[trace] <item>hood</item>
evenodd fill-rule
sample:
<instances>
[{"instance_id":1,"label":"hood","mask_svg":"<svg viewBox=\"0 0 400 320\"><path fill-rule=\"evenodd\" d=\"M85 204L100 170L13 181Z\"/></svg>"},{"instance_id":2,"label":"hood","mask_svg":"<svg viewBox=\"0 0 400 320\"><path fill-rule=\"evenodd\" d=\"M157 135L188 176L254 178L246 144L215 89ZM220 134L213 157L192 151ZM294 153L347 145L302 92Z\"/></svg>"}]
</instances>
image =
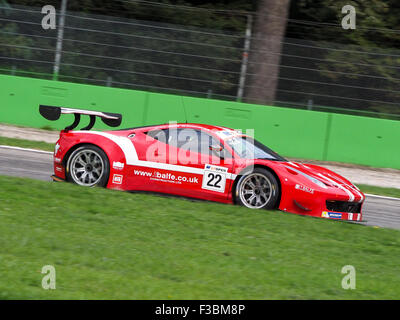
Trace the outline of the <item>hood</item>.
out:
<instances>
[{"instance_id":1,"label":"hood","mask_svg":"<svg viewBox=\"0 0 400 320\"><path fill-rule=\"evenodd\" d=\"M364 194L360 190L359 188L355 186L348 180L342 176L326 168L320 166L309 164L304 164L290 161L283 164L289 172L293 171L299 174L304 174L312 177L322 182L326 187L331 188L336 188L340 189L346 193L349 197L349 202L362 202L365 198Z\"/></svg>"}]
</instances>

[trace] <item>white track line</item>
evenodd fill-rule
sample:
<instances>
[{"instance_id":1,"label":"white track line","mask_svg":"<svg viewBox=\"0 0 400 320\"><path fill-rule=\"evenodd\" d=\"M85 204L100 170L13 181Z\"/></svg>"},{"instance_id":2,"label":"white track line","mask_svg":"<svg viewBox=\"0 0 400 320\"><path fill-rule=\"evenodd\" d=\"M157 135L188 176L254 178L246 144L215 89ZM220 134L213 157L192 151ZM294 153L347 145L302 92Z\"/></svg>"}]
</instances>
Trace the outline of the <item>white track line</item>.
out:
<instances>
[{"instance_id":1,"label":"white track line","mask_svg":"<svg viewBox=\"0 0 400 320\"><path fill-rule=\"evenodd\" d=\"M17 147L13 146L0 145L0 148L4 149L8 149L22 151L33 152L37 153L48 154L52 155L53 153L53 152L41 150L26 148Z\"/></svg>"},{"instance_id":2,"label":"white track line","mask_svg":"<svg viewBox=\"0 0 400 320\"><path fill-rule=\"evenodd\" d=\"M371 194L365 194L366 196L371 197L384 199L393 200L400 201L400 198L390 197L377 195Z\"/></svg>"}]
</instances>

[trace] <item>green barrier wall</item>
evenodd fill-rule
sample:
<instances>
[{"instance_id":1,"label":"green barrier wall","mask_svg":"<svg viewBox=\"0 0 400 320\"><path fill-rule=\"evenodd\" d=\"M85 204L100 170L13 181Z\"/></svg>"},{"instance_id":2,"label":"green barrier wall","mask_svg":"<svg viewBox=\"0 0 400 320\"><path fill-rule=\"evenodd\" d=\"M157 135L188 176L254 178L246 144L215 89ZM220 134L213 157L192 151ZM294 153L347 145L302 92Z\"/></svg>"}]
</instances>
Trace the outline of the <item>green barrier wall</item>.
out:
<instances>
[{"instance_id":1,"label":"green barrier wall","mask_svg":"<svg viewBox=\"0 0 400 320\"><path fill-rule=\"evenodd\" d=\"M61 129L73 121L73 115L64 115L60 121L50 122L41 117L38 111L39 104L53 105L122 113L124 118L121 127L126 128L144 125L166 123L170 121L215 124L243 130L254 129L255 137L282 155L293 157L354 163L380 167L388 167L400 169L400 121L385 120L337 114L258 105L164 94L150 93L148 92L28 78L0 75L0 122L39 128L46 126ZM98 129L107 129L99 120L94 128ZM85 125L82 120L81 126Z\"/></svg>"},{"instance_id":2,"label":"green barrier wall","mask_svg":"<svg viewBox=\"0 0 400 320\"><path fill-rule=\"evenodd\" d=\"M353 163L358 163L378 167L388 167L400 169L400 121L379 119L344 115L338 114L331 114L332 119L326 159L333 161L337 161Z\"/></svg>"}]
</instances>

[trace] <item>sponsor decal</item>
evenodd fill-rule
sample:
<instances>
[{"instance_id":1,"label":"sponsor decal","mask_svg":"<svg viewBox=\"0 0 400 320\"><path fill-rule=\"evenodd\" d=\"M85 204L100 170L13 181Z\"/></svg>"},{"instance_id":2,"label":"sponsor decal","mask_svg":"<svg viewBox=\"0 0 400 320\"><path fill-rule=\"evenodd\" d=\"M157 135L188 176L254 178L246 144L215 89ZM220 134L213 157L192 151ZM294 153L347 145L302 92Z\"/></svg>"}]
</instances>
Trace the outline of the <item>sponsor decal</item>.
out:
<instances>
[{"instance_id":1,"label":"sponsor decal","mask_svg":"<svg viewBox=\"0 0 400 320\"><path fill-rule=\"evenodd\" d=\"M62 168L58 166L56 166L56 171L61 172L62 172Z\"/></svg>"},{"instance_id":2,"label":"sponsor decal","mask_svg":"<svg viewBox=\"0 0 400 320\"><path fill-rule=\"evenodd\" d=\"M172 173L162 173L157 171L153 172L146 171L140 170L134 170L133 173L138 176L148 177L151 179L149 180L164 182L177 184L188 183L199 183L199 179L196 177L190 177L181 175L177 175Z\"/></svg>"},{"instance_id":3,"label":"sponsor decal","mask_svg":"<svg viewBox=\"0 0 400 320\"><path fill-rule=\"evenodd\" d=\"M123 175L114 174L113 176L112 183L117 184L122 184L123 179Z\"/></svg>"},{"instance_id":4,"label":"sponsor decal","mask_svg":"<svg viewBox=\"0 0 400 320\"><path fill-rule=\"evenodd\" d=\"M54 160L56 163L61 163L62 161L62 159L60 158L55 157Z\"/></svg>"},{"instance_id":5,"label":"sponsor decal","mask_svg":"<svg viewBox=\"0 0 400 320\"><path fill-rule=\"evenodd\" d=\"M210 190L220 192L224 192L225 190L226 180L226 176L228 169L224 167L215 166L215 165L206 164L203 176L202 189Z\"/></svg>"},{"instance_id":6,"label":"sponsor decal","mask_svg":"<svg viewBox=\"0 0 400 320\"><path fill-rule=\"evenodd\" d=\"M124 163L114 161L113 164L113 169L119 170L123 170L124 168Z\"/></svg>"},{"instance_id":7,"label":"sponsor decal","mask_svg":"<svg viewBox=\"0 0 400 320\"><path fill-rule=\"evenodd\" d=\"M314 194L314 189L308 187L303 185L297 184L295 185L295 189L299 190L313 194Z\"/></svg>"},{"instance_id":8,"label":"sponsor decal","mask_svg":"<svg viewBox=\"0 0 400 320\"><path fill-rule=\"evenodd\" d=\"M205 166L205 170L216 172L227 173L228 169L229 168L216 166L214 165L206 164Z\"/></svg>"},{"instance_id":9,"label":"sponsor decal","mask_svg":"<svg viewBox=\"0 0 400 320\"><path fill-rule=\"evenodd\" d=\"M54 155L58 155L57 154L60 148L60 145L57 143L55 146Z\"/></svg>"},{"instance_id":10,"label":"sponsor decal","mask_svg":"<svg viewBox=\"0 0 400 320\"><path fill-rule=\"evenodd\" d=\"M330 212L328 213L330 218L336 219L340 219L342 218L342 214L340 213L336 213Z\"/></svg>"},{"instance_id":11,"label":"sponsor decal","mask_svg":"<svg viewBox=\"0 0 400 320\"><path fill-rule=\"evenodd\" d=\"M240 135L240 132L239 132L232 130L222 130L224 131L219 131L215 132L220 138L224 140L232 137Z\"/></svg>"},{"instance_id":12,"label":"sponsor decal","mask_svg":"<svg viewBox=\"0 0 400 320\"><path fill-rule=\"evenodd\" d=\"M331 212L323 211L321 217L335 219L342 219L342 215L341 213Z\"/></svg>"}]
</instances>

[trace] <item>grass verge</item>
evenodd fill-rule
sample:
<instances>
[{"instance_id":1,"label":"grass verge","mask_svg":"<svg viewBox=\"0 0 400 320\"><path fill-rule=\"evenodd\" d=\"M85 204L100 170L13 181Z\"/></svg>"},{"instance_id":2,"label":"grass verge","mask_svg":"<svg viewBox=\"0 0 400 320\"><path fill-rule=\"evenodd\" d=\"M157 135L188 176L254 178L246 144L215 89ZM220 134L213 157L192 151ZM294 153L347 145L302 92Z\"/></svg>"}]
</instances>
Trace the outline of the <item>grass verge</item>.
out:
<instances>
[{"instance_id":1,"label":"grass verge","mask_svg":"<svg viewBox=\"0 0 400 320\"><path fill-rule=\"evenodd\" d=\"M0 137L0 145L17 146L15 147L29 148L42 150L49 151L54 151L54 145L55 144L38 141L33 141L14 138Z\"/></svg>"},{"instance_id":2,"label":"grass verge","mask_svg":"<svg viewBox=\"0 0 400 320\"><path fill-rule=\"evenodd\" d=\"M393 197L400 198L400 189L394 188L386 188L373 186L367 185L357 185L364 193L368 193L378 195Z\"/></svg>"},{"instance_id":3,"label":"grass verge","mask_svg":"<svg viewBox=\"0 0 400 320\"><path fill-rule=\"evenodd\" d=\"M96 188L85 188L63 183L49 183L20 178L0 177L0 299L400 299L400 232L395 230L377 229L349 223L306 217L278 212L255 211L235 206L142 194L135 194ZM56 290L41 289L42 269L46 264L56 267ZM353 265L356 269L356 290L343 290L341 284L344 275L340 273L344 265Z\"/></svg>"}]
</instances>

